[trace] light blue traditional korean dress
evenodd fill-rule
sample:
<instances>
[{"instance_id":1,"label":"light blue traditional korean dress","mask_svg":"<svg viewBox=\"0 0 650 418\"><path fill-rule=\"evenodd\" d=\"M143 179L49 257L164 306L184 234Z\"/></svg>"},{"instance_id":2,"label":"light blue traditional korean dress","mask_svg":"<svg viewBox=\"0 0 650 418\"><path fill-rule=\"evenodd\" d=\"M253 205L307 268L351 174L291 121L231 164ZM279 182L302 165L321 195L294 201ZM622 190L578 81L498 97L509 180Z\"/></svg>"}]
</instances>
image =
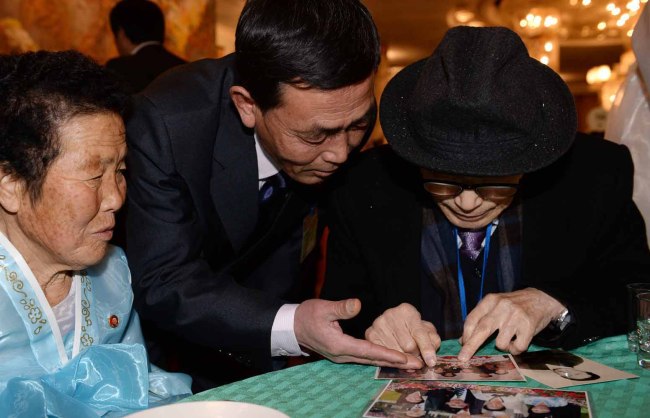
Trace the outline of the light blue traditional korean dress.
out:
<instances>
[{"instance_id":1,"label":"light blue traditional korean dress","mask_svg":"<svg viewBox=\"0 0 650 418\"><path fill-rule=\"evenodd\" d=\"M74 327L63 336L53 310L49 305L36 279L23 258L5 236L0 233L0 417L71 417L120 416L146 408L175 401L190 394L191 379L187 375L167 373L148 363L138 316L132 309L131 277L123 250L110 246L102 263L74 275L71 292L74 297Z\"/></svg>"}]
</instances>

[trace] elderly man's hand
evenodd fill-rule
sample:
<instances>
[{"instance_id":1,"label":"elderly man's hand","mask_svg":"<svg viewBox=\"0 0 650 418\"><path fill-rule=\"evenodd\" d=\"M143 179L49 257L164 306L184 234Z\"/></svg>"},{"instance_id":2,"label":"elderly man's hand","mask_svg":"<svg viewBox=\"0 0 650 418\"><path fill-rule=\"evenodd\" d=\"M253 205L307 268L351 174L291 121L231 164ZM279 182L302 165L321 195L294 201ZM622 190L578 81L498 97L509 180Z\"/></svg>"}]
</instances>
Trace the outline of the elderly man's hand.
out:
<instances>
[{"instance_id":1,"label":"elderly man's hand","mask_svg":"<svg viewBox=\"0 0 650 418\"><path fill-rule=\"evenodd\" d=\"M440 345L440 338L434 325L429 322L422 320L420 314L415 307L405 302L398 306L387 310L375 320L372 326L368 328L365 335L367 340L386 347L403 352L415 357L421 357L425 362L427 366L434 366L436 362L436 351ZM418 369L424 365L420 363Z\"/></svg>"},{"instance_id":2,"label":"elderly man's hand","mask_svg":"<svg viewBox=\"0 0 650 418\"><path fill-rule=\"evenodd\" d=\"M352 318L360 312L361 304L358 299L352 299L337 301L331 301L312 299L300 304L296 310L294 320L294 331L299 344L322 355L332 361L338 363L352 362L356 363L399 368L412 369L421 367L420 360L412 356L363 340L356 339L343 333L338 321Z\"/></svg>"},{"instance_id":3,"label":"elderly man's hand","mask_svg":"<svg viewBox=\"0 0 650 418\"><path fill-rule=\"evenodd\" d=\"M514 292L498 294L488 294L468 315L464 325L464 330L461 340L463 346L457 358L462 361L468 361L478 349L495 331L499 331L495 342L497 348L514 354L518 354L526 351L533 337L547 326L552 319L559 316L565 308L560 302L540 290L532 288L528 288Z\"/></svg>"}]
</instances>

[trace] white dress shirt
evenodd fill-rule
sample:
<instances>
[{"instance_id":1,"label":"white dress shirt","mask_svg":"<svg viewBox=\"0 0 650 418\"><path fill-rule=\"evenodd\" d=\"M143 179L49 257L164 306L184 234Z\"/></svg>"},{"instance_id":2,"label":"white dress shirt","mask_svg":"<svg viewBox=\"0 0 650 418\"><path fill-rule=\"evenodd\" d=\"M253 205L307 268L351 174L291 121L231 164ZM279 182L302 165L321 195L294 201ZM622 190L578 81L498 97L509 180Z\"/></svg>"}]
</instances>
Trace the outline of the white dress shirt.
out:
<instances>
[{"instance_id":1,"label":"white dress shirt","mask_svg":"<svg viewBox=\"0 0 650 418\"><path fill-rule=\"evenodd\" d=\"M296 309L299 304L285 304L277 312L272 326L271 337L271 356L291 356L308 355L302 352L296 338L294 330L294 318ZM257 159L259 187L260 189L267 179L280 171L271 159L260 146L257 134L254 134Z\"/></svg>"}]
</instances>

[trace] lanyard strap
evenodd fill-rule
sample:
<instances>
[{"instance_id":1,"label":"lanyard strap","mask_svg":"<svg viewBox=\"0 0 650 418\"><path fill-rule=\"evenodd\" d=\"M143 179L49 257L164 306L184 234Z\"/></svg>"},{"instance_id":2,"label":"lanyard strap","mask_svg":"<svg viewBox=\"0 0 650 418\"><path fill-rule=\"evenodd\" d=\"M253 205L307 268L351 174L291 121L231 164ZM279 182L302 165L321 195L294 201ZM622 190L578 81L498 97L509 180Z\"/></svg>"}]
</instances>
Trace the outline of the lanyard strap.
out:
<instances>
[{"instance_id":1,"label":"lanyard strap","mask_svg":"<svg viewBox=\"0 0 650 418\"><path fill-rule=\"evenodd\" d=\"M467 316L467 308L465 287L460 258L458 241L459 237L457 227L453 228L456 243L457 263L457 268L459 292L461 307L462 320L465 321ZM485 240L483 260L481 278L481 282L480 291L477 303L482 299L483 295L484 281L487 262L489 252L492 229L492 222L487 227Z\"/></svg>"}]
</instances>

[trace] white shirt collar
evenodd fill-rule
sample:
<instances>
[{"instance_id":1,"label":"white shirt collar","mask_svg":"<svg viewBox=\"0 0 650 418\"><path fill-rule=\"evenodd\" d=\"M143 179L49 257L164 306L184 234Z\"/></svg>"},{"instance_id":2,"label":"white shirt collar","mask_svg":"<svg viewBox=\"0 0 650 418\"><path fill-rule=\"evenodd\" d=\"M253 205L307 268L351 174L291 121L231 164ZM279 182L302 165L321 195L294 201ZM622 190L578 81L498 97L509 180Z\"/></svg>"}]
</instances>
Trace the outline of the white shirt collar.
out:
<instances>
[{"instance_id":1,"label":"white shirt collar","mask_svg":"<svg viewBox=\"0 0 650 418\"><path fill-rule=\"evenodd\" d=\"M131 55L135 55L138 52L143 48L150 45L161 45L161 42L155 41L147 41L137 45L131 52Z\"/></svg>"},{"instance_id":2,"label":"white shirt collar","mask_svg":"<svg viewBox=\"0 0 650 418\"><path fill-rule=\"evenodd\" d=\"M268 178L276 174L280 171L276 166L272 160L260 146L257 134L255 132L254 136L255 142L255 147L257 159L258 175L258 180L263 181Z\"/></svg>"}]
</instances>

